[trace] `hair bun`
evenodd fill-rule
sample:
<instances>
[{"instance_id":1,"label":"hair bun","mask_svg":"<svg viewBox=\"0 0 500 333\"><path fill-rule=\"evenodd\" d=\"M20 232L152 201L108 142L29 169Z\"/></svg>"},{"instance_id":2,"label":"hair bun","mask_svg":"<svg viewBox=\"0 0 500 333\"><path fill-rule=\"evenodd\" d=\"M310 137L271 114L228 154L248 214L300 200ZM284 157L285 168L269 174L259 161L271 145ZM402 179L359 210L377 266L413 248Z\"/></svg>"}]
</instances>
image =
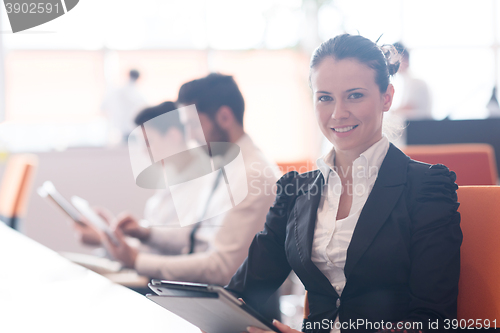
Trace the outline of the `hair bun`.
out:
<instances>
[{"instance_id":1,"label":"hair bun","mask_svg":"<svg viewBox=\"0 0 500 333\"><path fill-rule=\"evenodd\" d=\"M401 55L393 45L389 44L385 44L380 47L385 57L389 74L389 75L393 76L392 75L396 74L400 66L401 60Z\"/></svg>"}]
</instances>

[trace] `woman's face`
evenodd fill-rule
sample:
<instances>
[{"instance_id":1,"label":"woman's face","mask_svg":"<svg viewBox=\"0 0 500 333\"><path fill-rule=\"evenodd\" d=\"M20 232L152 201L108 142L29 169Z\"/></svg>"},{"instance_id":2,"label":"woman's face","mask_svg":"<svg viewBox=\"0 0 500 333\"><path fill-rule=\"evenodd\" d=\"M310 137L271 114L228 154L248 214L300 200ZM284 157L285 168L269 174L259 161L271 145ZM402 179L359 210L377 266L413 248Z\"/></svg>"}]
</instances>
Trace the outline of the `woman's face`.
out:
<instances>
[{"instance_id":1,"label":"woman's face","mask_svg":"<svg viewBox=\"0 0 500 333\"><path fill-rule=\"evenodd\" d=\"M313 93L315 111L318 123L323 133L334 146L337 152L343 151L359 155L382 138L382 126L383 112L388 111L391 105L394 90L391 84L385 93L380 93L379 87L375 81L375 70L351 58L338 61L331 57L326 57L311 71L311 82Z\"/></svg>"}]
</instances>

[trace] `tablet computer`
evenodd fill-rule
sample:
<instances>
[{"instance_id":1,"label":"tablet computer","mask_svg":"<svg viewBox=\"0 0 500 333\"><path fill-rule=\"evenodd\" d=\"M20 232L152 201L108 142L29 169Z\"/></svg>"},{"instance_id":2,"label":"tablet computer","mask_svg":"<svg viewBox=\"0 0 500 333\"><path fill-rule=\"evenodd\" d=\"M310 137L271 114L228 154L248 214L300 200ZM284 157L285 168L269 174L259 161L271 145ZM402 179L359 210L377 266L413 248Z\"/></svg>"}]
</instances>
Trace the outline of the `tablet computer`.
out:
<instances>
[{"instance_id":1,"label":"tablet computer","mask_svg":"<svg viewBox=\"0 0 500 333\"><path fill-rule=\"evenodd\" d=\"M72 196L71 201L75 208L93 225L97 228L105 233L111 240L115 245L120 245L118 240L111 230L110 226L93 210L87 201L77 196Z\"/></svg>"},{"instance_id":2,"label":"tablet computer","mask_svg":"<svg viewBox=\"0 0 500 333\"><path fill-rule=\"evenodd\" d=\"M54 203L75 222L84 225L81 213L57 191L54 185L51 181L45 181L42 186L37 189L37 193L43 198L46 198Z\"/></svg>"},{"instance_id":3,"label":"tablet computer","mask_svg":"<svg viewBox=\"0 0 500 333\"><path fill-rule=\"evenodd\" d=\"M280 332L277 328L260 314L235 297L223 288L219 286L202 284L156 280L153 280L149 285L150 289L156 293L156 295L147 295L146 297L170 311L186 320L208 333L238 333L247 331L247 327L252 326L268 331Z\"/></svg>"}]
</instances>

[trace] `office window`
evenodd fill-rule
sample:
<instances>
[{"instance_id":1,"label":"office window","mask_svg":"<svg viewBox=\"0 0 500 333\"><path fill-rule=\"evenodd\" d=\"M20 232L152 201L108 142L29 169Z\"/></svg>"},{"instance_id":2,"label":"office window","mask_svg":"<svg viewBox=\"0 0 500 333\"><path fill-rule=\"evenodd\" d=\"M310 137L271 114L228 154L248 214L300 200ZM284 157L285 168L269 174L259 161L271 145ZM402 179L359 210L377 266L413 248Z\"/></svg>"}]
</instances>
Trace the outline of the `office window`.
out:
<instances>
[{"instance_id":1,"label":"office window","mask_svg":"<svg viewBox=\"0 0 500 333\"><path fill-rule=\"evenodd\" d=\"M420 77L425 78L430 87L433 103L434 117L438 119L449 117L453 119L482 118L487 117L486 106L491 96L493 87L495 83L495 63L492 50L488 48L424 48L413 51L411 57L411 66L414 72L418 73Z\"/></svg>"},{"instance_id":2,"label":"office window","mask_svg":"<svg viewBox=\"0 0 500 333\"><path fill-rule=\"evenodd\" d=\"M414 73L428 83L433 97L433 114L436 119L448 117L452 119L483 118L487 116L486 107L498 78L495 74L495 69L498 65L494 57L497 47L494 42L495 28L494 21L496 21L494 7L498 4L498 0L474 1L461 0L457 1L446 0L442 1L413 1L405 0L402 7L403 23L403 40L412 51L411 58L411 68Z\"/></svg>"},{"instance_id":3,"label":"office window","mask_svg":"<svg viewBox=\"0 0 500 333\"><path fill-rule=\"evenodd\" d=\"M6 82L7 107L6 120L13 121L44 122L48 120L57 121L85 121L99 115L99 108L100 100L103 89L102 54L92 51L10 51L6 58Z\"/></svg>"},{"instance_id":4,"label":"office window","mask_svg":"<svg viewBox=\"0 0 500 333\"><path fill-rule=\"evenodd\" d=\"M381 37L380 43L390 43L401 38L402 29L401 28L403 18L401 12L402 1L398 0L382 0L378 1L362 0L355 1L345 0L332 1L330 6L334 6L340 13L342 18L341 31L336 32L335 34L346 32L353 34L359 33L364 36L374 41ZM328 18L324 18L326 21Z\"/></svg>"},{"instance_id":5,"label":"office window","mask_svg":"<svg viewBox=\"0 0 500 333\"><path fill-rule=\"evenodd\" d=\"M404 0L402 5L403 27L403 36L411 47L435 47L439 48L450 47L478 47L491 46L494 41L494 19L493 6L494 4L492 0L475 1L465 0L442 0L438 1L428 0L424 0L414 1Z\"/></svg>"}]
</instances>

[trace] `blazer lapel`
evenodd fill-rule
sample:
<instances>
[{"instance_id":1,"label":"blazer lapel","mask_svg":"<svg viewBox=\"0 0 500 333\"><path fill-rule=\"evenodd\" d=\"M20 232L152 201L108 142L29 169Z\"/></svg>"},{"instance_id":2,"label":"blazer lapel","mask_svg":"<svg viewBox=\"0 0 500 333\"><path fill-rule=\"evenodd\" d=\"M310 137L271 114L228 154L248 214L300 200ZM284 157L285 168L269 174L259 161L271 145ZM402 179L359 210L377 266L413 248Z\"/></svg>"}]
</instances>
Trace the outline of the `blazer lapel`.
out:
<instances>
[{"instance_id":1,"label":"blazer lapel","mask_svg":"<svg viewBox=\"0 0 500 333\"><path fill-rule=\"evenodd\" d=\"M406 181L407 166L409 161L408 157L393 145L391 143L388 152L382 164L374 186L363 208L354 231L347 253L347 257L344 272L347 280L354 267L372 242L379 230L386 221L401 195Z\"/></svg>"},{"instance_id":2,"label":"blazer lapel","mask_svg":"<svg viewBox=\"0 0 500 333\"><path fill-rule=\"evenodd\" d=\"M321 197L322 188L324 181L320 171L317 176L304 192L297 196L293 212L294 233L296 246L300 260L307 274L311 276L315 281L318 288L324 292L329 292L334 295L338 296L336 292L326 277L311 260L312 245L313 241L318 208Z\"/></svg>"}]
</instances>

